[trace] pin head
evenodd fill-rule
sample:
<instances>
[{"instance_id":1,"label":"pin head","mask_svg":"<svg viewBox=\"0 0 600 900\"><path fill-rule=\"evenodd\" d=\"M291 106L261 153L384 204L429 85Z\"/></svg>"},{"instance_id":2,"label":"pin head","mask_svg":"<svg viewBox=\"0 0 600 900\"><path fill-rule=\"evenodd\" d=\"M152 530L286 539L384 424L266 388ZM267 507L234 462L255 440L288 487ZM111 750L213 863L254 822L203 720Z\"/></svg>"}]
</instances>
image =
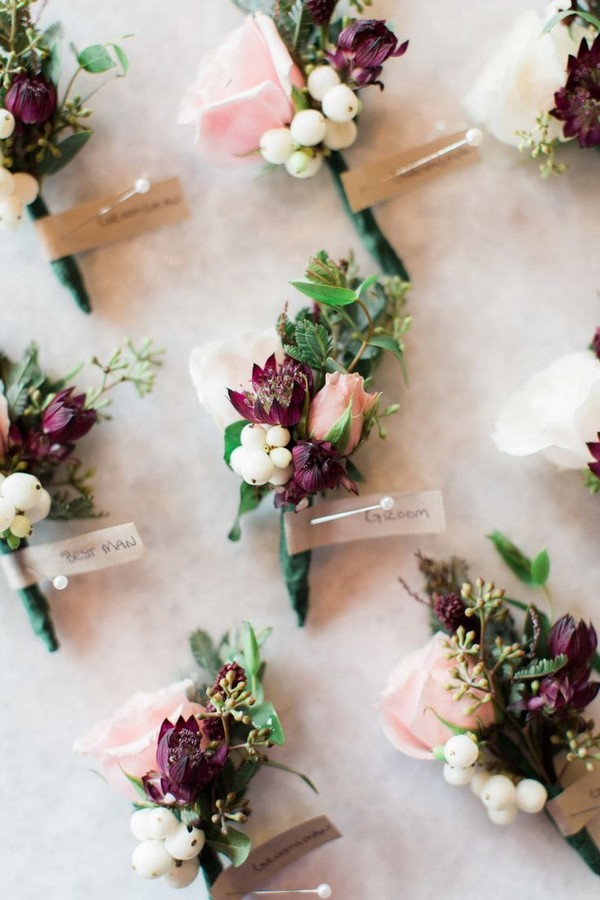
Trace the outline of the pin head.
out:
<instances>
[{"instance_id":1,"label":"pin head","mask_svg":"<svg viewBox=\"0 0 600 900\"><path fill-rule=\"evenodd\" d=\"M68 585L69 581L66 575L58 575L52 580L53 587L57 590L61 591L65 589Z\"/></svg>"},{"instance_id":2,"label":"pin head","mask_svg":"<svg viewBox=\"0 0 600 900\"><path fill-rule=\"evenodd\" d=\"M135 181L134 186L136 193L143 194L149 192L151 186L150 182L148 178L142 176Z\"/></svg>"},{"instance_id":3,"label":"pin head","mask_svg":"<svg viewBox=\"0 0 600 900\"><path fill-rule=\"evenodd\" d=\"M316 892L317 896L323 900L326 900L332 896L332 890L329 884L323 883L317 886Z\"/></svg>"},{"instance_id":4,"label":"pin head","mask_svg":"<svg viewBox=\"0 0 600 900\"><path fill-rule=\"evenodd\" d=\"M465 135L465 139L470 146L474 147L478 147L481 143L483 139L483 133L480 129L476 128L471 128L466 131Z\"/></svg>"},{"instance_id":5,"label":"pin head","mask_svg":"<svg viewBox=\"0 0 600 900\"><path fill-rule=\"evenodd\" d=\"M389 496L385 496L380 499L380 504L381 509L386 510L390 510L394 507L395 503L393 497Z\"/></svg>"}]
</instances>

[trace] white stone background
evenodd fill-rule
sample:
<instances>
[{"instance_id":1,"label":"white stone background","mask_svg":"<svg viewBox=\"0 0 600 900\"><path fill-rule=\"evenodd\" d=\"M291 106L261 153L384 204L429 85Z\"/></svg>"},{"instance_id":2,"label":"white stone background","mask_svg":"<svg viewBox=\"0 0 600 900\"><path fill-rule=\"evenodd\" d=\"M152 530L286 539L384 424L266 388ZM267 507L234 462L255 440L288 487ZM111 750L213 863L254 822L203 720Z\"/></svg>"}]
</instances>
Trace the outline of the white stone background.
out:
<instances>
[{"instance_id":1,"label":"white stone background","mask_svg":"<svg viewBox=\"0 0 600 900\"><path fill-rule=\"evenodd\" d=\"M312 610L306 629L297 629L279 576L277 554L278 516L267 506L246 521L241 545L227 542L238 486L221 462L220 436L198 405L186 371L189 351L195 343L273 322L310 254L323 247L341 257L353 246L366 274L373 270L340 207L326 171L309 184L278 174L267 180L202 166L188 128L175 125L178 104L203 55L241 20L227 0L51 1L45 18L62 18L69 38L80 46L130 33L131 73L94 98L96 135L84 153L46 188L49 205L58 211L108 191L124 190L144 170L156 179L179 174L193 211L192 221L83 255L80 260L96 307L92 317L81 315L42 260L31 225L3 236L0 248L2 348L14 356L34 337L48 371L61 374L81 358L107 351L126 336L153 335L168 351L154 396L139 402L127 388L115 399L113 420L84 441L85 459L98 467L97 498L112 524L135 519L149 549L145 562L78 578L52 602L63 648L51 656L33 636L18 601L5 586L1 591L0 669L2 679L0 884L5 898L62 900L167 897L167 885L137 879L130 869L129 807L71 753L72 740L136 691L156 689L190 670L186 636L199 625L217 634L244 617L274 629L267 648L269 693L282 714L289 740L278 758L310 774L321 790L317 799L295 778L269 770L253 784L250 834L260 840L314 812L327 812L345 836L286 870L271 885L310 887L327 880L343 900L524 898L597 896L598 883L545 817L522 817L508 829L493 827L472 794L445 785L440 767L400 756L381 735L375 703L391 669L405 653L425 642L429 630L422 609L403 594L398 575L420 586L413 551L469 556L473 572L518 589L483 535L498 526L531 553L547 545L553 562L552 583L560 610L598 617L598 499L587 496L576 474L561 475L541 461L503 457L489 440L496 412L506 395L553 358L586 345L598 323L598 154L569 151L569 175L543 184L534 165L507 147L486 141L481 164L440 178L378 209L379 222L406 261L414 283L411 305L415 325L408 338L411 390L402 389L393 359L380 372L386 401L403 400L385 444L374 437L359 455L369 492L442 488L448 516L448 534L428 539L392 539L316 551L312 568ZM523 2L379 0L374 13L395 21L399 35L412 41L406 57L387 64L384 93L371 88L351 164L431 140L441 119L451 131L466 124L460 101ZM64 535L66 530L44 526L40 537ZM188 895L204 896L199 881Z\"/></svg>"}]
</instances>

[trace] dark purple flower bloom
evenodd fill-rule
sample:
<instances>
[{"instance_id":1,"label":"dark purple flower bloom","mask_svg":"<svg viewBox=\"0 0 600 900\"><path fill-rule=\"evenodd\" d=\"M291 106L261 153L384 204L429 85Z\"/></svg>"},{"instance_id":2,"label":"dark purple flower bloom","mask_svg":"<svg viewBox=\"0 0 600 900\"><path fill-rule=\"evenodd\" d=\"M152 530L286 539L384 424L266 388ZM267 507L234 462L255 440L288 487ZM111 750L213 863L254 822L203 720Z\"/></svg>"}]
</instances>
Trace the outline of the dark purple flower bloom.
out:
<instances>
[{"instance_id":1,"label":"dark purple flower bloom","mask_svg":"<svg viewBox=\"0 0 600 900\"><path fill-rule=\"evenodd\" d=\"M600 478L600 433L598 433L598 441L594 442L588 442L587 446L595 461L588 464L588 467L593 474Z\"/></svg>"},{"instance_id":2,"label":"dark purple flower bloom","mask_svg":"<svg viewBox=\"0 0 600 900\"><path fill-rule=\"evenodd\" d=\"M574 678L567 670L560 670L557 674L543 678L538 695L529 700L527 706L530 711L535 711L544 707L557 711L569 706L575 709L581 710L588 706L596 696L600 687L600 682L589 682L589 669L578 678Z\"/></svg>"},{"instance_id":3,"label":"dark purple flower bloom","mask_svg":"<svg viewBox=\"0 0 600 900\"><path fill-rule=\"evenodd\" d=\"M14 422L9 428L9 444L11 451L15 451L20 460L35 463L58 463L63 462L70 458L75 446L74 444L62 444L57 442L51 437L37 430L22 431Z\"/></svg>"},{"instance_id":4,"label":"dark purple flower bloom","mask_svg":"<svg viewBox=\"0 0 600 900\"><path fill-rule=\"evenodd\" d=\"M286 356L282 364L278 364L274 354L269 357L262 369L256 363L253 368L251 384L252 390L238 392L228 389L229 400L241 417L256 424L279 425L290 427L298 423L302 415L306 396L312 388L312 373L307 366Z\"/></svg>"},{"instance_id":5,"label":"dark purple flower bloom","mask_svg":"<svg viewBox=\"0 0 600 900\"><path fill-rule=\"evenodd\" d=\"M201 750L202 733L196 719L192 715L186 720L180 716L175 726L166 718L163 723L159 735L156 756L158 771L150 771L141 780L148 797L155 802L188 806L194 803L200 791L216 777L227 761L228 753L228 746L224 743L213 753Z\"/></svg>"},{"instance_id":6,"label":"dark purple flower bloom","mask_svg":"<svg viewBox=\"0 0 600 900\"><path fill-rule=\"evenodd\" d=\"M305 5L309 13L314 24L319 26L329 23L332 14L338 0L305 0Z\"/></svg>"},{"instance_id":7,"label":"dark purple flower bloom","mask_svg":"<svg viewBox=\"0 0 600 900\"><path fill-rule=\"evenodd\" d=\"M383 89L383 84L378 80L383 68L383 64L389 57L399 57L405 53L410 42L406 41L399 45L396 37L382 20L360 19L355 21L340 33L335 51L327 53L327 57L334 68L353 86L357 88L377 83Z\"/></svg>"},{"instance_id":8,"label":"dark purple flower bloom","mask_svg":"<svg viewBox=\"0 0 600 900\"><path fill-rule=\"evenodd\" d=\"M567 662L559 671L542 679L538 693L527 702L528 710L534 711L544 708L556 711L568 706L577 709L584 709L596 696L600 687L600 682L590 682L591 662L597 646L597 635L593 626L581 621L576 625L573 616L566 614L555 622L548 636L548 646L552 659L564 654L567 658Z\"/></svg>"},{"instance_id":9,"label":"dark purple flower bloom","mask_svg":"<svg viewBox=\"0 0 600 900\"><path fill-rule=\"evenodd\" d=\"M569 56L567 68L568 78L565 86L559 89L554 96L556 106L551 112L552 116L565 123L563 130L565 137L577 137L580 147L585 148L600 146L600 33L590 48L585 38L582 39L577 56Z\"/></svg>"},{"instance_id":10,"label":"dark purple flower bloom","mask_svg":"<svg viewBox=\"0 0 600 900\"><path fill-rule=\"evenodd\" d=\"M57 94L54 85L45 79L42 75L32 76L25 74L18 74L13 79L10 87L5 96L4 105L14 116L18 120L27 125L41 125L48 121L55 112L57 105Z\"/></svg>"},{"instance_id":11,"label":"dark purple flower bloom","mask_svg":"<svg viewBox=\"0 0 600 900\"><path fill-rule=\"evenodd\" d=\"M42 431L55 442L60 443L73 442L78 440L88 433L97 421L97 410L85 408L86 394L74 395L74 387L59 391L44 412L42 419Z\"/></svg>"},{"instance_id":12,"label":"dark purple flower bloom","mask_svg":"<svg viewBox=\"0 0 600 900\"><path fill-rule=\"evenodd\" d=\"M591 623L588 627L582 619L577 626L572 616L568 614L563 616L554 623L548 637L548 644L551 655L555 657L563 654L567 656L569 669L587 668L597 647L597 634Z\"/></svg>"},{"instance_id":13,"label":"dark purple flower bloom","mask_svg":"<svg viewBox=\"0 0 600 900\"><path fill-rule=\"evenodd\" d=\"M461 625L468 631L473 630L476 620L467 618L465 614L465 605L461 598L457 593L452 592L444 594L435 594L433 605L433 610L436 616L441 623L450 633L454 634Z\"/></svg>"},{"instance_id":14,"label":"dark purple flower bloom","mask_svg":"<svg viewBox=\"0 0 600 900\"><path fill-rule=\"evenodd\" d=\"M327 441L313 440L313 441L298 441L292 451L293 465L294 469L293 482L307 494L316 493L343 485L348 490L358 494L357 486L348 477L346 469L346 460L335 448L331 442Z\"/></svg>"},{"instance_id":15,"label":"dark purple flower bloom","mask_svg":"<svg viewBox=\"0 0 600 900\"><path fill-rule=\"evenodd\" d=\"M600 328L597 328L593 337L591 345L591 350L599 360L600 358Z\"/></svg>"}]
</instances>

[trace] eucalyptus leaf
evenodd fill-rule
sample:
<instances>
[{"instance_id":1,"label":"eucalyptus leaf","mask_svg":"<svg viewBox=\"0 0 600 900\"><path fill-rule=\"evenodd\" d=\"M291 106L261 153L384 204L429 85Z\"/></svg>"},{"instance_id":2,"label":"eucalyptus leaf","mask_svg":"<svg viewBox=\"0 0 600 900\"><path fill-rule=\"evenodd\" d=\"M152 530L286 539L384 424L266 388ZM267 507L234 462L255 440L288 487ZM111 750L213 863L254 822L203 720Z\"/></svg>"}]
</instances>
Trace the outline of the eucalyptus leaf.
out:
<instances>
[{"instance_id":1,"label":"eucalyptus leaf","mask_svg":"<svg viewBox=\"0 0 600 900\"><path fill-rule=\"evenodd\" d=\"M523 583L530 586L534 584L531 569L531 560L522 553L510 540L497 530L487 536L495 546L497 551L510 569Z\"/></svg>"},{"instance_id":2,"label":"eucalyptus leaf","mask_svg":"<svg viewBox=\"0 0 600 900\"><path fill-rule=\"evenodd\" d=\"M291 282L292 286L296 288L301 293L318 303L322 303L328 306L336 307L349 305L357 301L355 292L347 288L332 285L320 284L316 284L308 282Z\"/></svg>"},{"instance_id":3,"label":"eucalyptus leaf","mask_svg":"<svg viewBox=\"0 0 600 900\"><path fill-rule=\"evenodd\" d=\"M56 157L46 154L38 166L38 173L43 176L50 176L55 174L61 170L72 161L83 148L93 134L92 130L88 129L76 132L70 135L57 145L57 149L60 155Z\"/></svg>"},{"instance_id":4,"label":"eucalyptus leaf","mask_svg":"<svg viewBox=\"0 0 600 900\"><path fill-rule=\"evenodd\" d=\"M390 352L398 361L400 365L405 383L408 384L408 372L406 364L405 355L403 348L394 337L387 335L375 335L370 339L369 344L374 347Z\"/></svg>"},{"instance_id":5,"label":"eucalyptus leaf","mask_svg":"<svg viewBox=\"0 0 600 900\"><path fill-rule=\"evenodd\" d=\"M240 496L237 517L228 535L229 540L236 542L240 540L241 536L241 526L240 522L242 515L252 511L257 508L268 490L264 488L251 485L242 480L240 487Z\"/></svg>"},{"instance_id":6,"label":"eucalyptus leaf","mask_svg":"<svg viewBox=\"0 0 600 900\"><path fill-rule=\"evenodd\" d=\"M249 855L251 848L251 842L247 835L233 828L229 828L226 834L216 830L208 832L206 844L214 850L226 856L231 860L233 865L237 867L243 864Z\"/></svg>"},{"instance_id":7,"label":"eucalyptus leaf","mask_svg":"<svg viewBox=\"0 0 600 900\"><path fill-rule=\"evenodd\" d=\"M271 730L270 740L275 744L281 746L285 743L285 735L279 718L272 703L266 702L256 705L249 710L252 717L253 726L258 729L266 727Z\"/></svg>"},{"instance_id":8,"label":"eucalyptus leaf","mask_svg":"<svg viewBox=\"0 0 600 900\"><path fill-rule=\"evenodd\" d=\"M105 45L91 45L80 52L77 56L77 62L82 69L91 74L101 74L117 66Z\"/></svg>"},{"instance_id":9,"label":"eucalyptus leaf","mask_svg":"<svg viewBox=\"0 0 600 900\"><path fill-rule=\"evenodd\" d=\"M107 46L111 46L113 50L122 70L122 75L124 76L128 73L129 69L129 61L127 56L124 50L117 44L112 43Z\"/></svg>"},{"instance_id":10,"label":"eucalyptus leaf","mask_svg":"<svg viewBox=\"0 0 600 900\"><path fill-rule=\"evenodd\" d=\"M243 641L243 653L245 661L245 668L254 679L259 671L260 665L260 652L255 633L250 623L247 622L244 630Z\"/></svg>"}]
</instances>

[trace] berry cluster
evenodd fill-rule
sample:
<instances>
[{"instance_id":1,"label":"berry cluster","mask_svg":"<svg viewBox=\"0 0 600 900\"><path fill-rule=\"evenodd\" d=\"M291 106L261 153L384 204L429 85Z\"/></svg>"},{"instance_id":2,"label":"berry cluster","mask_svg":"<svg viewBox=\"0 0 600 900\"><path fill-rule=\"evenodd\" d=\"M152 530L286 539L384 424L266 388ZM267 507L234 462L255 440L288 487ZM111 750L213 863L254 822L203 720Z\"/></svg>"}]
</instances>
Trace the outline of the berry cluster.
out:
<instances>
[{"instance_id":1,"label":"berry cluster","mask_svg":"<svg viewBox=\"0 0 600 900\"><path fill-rule=\"evenodd\" d=\"M280 425L274 425L267 429L261 425L252 423L245 426L241 433L241 445L234 450L231 456L231 467L246 483L261 486L268 483L277 486L286 484L293 475L292 454L288 447L291 440L290 430Z\"/></svg>"},{"instance_id":2,"label":"berry cluster","mask_svg":"<svg viewBox=\"0 0 600 900\"><path fill-rule=\"evenodd\" d=\"M7 228L15 228L22 218L24 206L31 204L37 197L39 193L39 183L32 175L26 172L12 172L3 166L7 155L0 150L0 226ZM0 141L6 141L12 137L15 127L15 119L12 113L6 109L0 109Z\"/></svg>"},{"instance_id":3,"label":"berry cluster","mask_svg":"<svg viewBox=\"0 0 600 900\"><path fill-rule=\"evenodd\" d=\"M204 847L205 837L203 830L181 822L172 811L163 807L147 807L136 810L132 815L130 825L134 837L141 841L135 848L132 855L132 868L141 878L154 879L163 877L172 888L183 888L194 882L199 870L199 855Z\"/></svg>"},{"instance_id":4,"label":"berry cluster","mask_svg":"<svg viewBox=\"0 0 600 900\"><path fill-rule=\"evenodd\" d=\"M0 473L0 537L5 540L12 549L18 549L21 540L29 537L32 532L32 525L44 519L49 515L52 501L50 495L35 476L26 473L18 472L5 477Z\"/></svg>"}]
</instances>

